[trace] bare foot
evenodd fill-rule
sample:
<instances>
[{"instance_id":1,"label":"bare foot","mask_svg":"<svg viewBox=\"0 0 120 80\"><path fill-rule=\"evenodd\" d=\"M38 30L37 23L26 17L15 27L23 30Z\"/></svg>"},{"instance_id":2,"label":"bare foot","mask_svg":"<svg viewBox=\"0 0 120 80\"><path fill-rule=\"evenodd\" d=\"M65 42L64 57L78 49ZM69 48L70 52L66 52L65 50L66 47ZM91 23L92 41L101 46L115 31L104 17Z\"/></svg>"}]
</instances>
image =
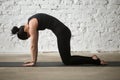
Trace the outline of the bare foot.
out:
<instances>
[{"instance_id":1,"label":"bare foot","mask_svg":"<svg viewBox=\"0 0 120 80\"><path fill-rule=\"evenodd\" d=\"M93 54L92 59L96 60L99 59L95 54L94 56Z\"/></svg>"},{"instance_id":2,"label":"bare foot","mask_svg":"<svg viewBox=\"0 0 120 80\"><path fill-rule=\"evenodd\" d=\"M108 63L103 60L99 59L99 57L97 55L93 55L92 58L92 59L97 60L98 58L100 61L101 66L102 65L106 65Z\"/></svg>"}]
</instances>

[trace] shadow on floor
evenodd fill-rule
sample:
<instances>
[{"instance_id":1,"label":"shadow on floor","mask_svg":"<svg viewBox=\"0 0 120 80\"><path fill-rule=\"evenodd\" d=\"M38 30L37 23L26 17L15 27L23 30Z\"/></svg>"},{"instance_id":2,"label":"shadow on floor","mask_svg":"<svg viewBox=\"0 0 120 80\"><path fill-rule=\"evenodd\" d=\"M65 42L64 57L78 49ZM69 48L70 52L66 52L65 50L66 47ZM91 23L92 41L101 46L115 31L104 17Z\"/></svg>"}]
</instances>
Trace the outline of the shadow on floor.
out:
<instances>
[{"instance_id":1,"label":"shadow on floor","mask_svg":"<svg viewBox=\"0 0 120 80\"><path fill-rule=\"evenodd\" d=\"M102 67L102 66L98 66L89 64L80 65L72 66L66 66L61 62L37 62L37 65L34 67ZM23 62L0 62L0 67L22 67ZM120 67L120 61L108 61L108 65L103 66L103 67Z\"/></svg>"}]
</instances>

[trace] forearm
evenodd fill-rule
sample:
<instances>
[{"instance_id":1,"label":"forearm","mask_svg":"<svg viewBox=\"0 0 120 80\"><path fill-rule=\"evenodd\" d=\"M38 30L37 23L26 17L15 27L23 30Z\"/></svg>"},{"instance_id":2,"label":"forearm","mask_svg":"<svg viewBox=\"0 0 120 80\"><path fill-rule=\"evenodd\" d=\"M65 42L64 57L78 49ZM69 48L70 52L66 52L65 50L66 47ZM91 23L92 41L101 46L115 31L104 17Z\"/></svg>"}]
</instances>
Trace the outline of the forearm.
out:
<instances>
[{"instance_id":1,"label":"forearm","mask_svg":"<svg viewBox=\"0 0 120 80\"><path fill-rule=\"evenodd\" d=\"M32 60L35 64L36 63L38 54L38 47L36 46L32 46L31 49L31 54Z\"/></svg>"}]
</instances>

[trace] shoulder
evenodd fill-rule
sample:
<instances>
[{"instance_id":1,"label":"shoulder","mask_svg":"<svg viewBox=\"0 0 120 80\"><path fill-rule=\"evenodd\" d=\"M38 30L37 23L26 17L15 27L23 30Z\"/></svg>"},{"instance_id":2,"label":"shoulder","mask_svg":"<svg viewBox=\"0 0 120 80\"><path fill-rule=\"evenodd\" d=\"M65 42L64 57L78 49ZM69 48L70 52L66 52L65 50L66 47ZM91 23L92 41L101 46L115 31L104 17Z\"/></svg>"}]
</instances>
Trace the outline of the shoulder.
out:
<instances>
[{"instance_id":1,"label":"shoulder","mask_svg":"<svg viewBox=\"0 0 120 80\"><path fill-rule=\"evenodd\" d=\"M37 28L38 26L38 20L36 18L32 18L29 22L28 26L29 24L29 28Z\"/></svg>"}]
</instances>

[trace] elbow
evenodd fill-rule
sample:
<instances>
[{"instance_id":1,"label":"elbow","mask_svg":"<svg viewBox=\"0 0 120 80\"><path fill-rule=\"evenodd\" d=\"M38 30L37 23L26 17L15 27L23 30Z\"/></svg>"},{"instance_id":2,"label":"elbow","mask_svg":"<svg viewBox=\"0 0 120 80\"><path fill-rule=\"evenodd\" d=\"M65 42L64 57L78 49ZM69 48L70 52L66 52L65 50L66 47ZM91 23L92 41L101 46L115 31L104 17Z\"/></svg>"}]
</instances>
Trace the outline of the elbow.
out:
<instances>
[{"instance_id":1,"label":"elbow","mask_svg":"<svg viewBox=\"0 0 120 80\"><path fill-rule=\"evenodd\" d=\"M37 46L31 46L31 50L33 51L37 51Z\"/></svg>"}]
</instances>

